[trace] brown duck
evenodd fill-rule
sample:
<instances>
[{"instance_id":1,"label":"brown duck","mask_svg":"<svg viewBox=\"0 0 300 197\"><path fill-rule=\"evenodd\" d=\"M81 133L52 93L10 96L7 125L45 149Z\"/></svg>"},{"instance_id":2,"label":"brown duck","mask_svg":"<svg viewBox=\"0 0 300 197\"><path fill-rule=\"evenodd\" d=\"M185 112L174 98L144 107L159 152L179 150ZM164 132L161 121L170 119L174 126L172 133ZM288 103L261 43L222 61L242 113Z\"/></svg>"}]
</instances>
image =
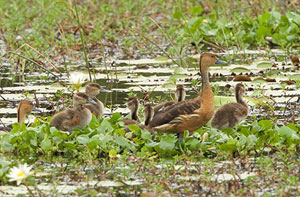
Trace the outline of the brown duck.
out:
<instances>
[{"instance_id":1,"label":"brown duck","mask_svg":"<svg viewBox=\"0 0 300 197\"><path fill-rule=\"evenodd\" d=\"M199 67L200 65L200 71L202 78L202 91L200 95L194 99L182 101L174 105L168 110L158 114L154 116L150 123L150 127L159 132L173 132L181 134L186 130L191 132L200 128L208 122L212 117L214 113L214 96L211 87L209 83L209 76L208 71L209 67L215 64L225 64L226 62L217 59L216 55L212 53L203 53L200 58Z\"/></svg>"},{"instance_id":2,"label":"brown duck","mask_svg":"<svg viewBox=\"0 0 300 197\"><path fill-rule=\"evenodd\" d=\"M81 128L81 129L88 125L92 118L92 115L89 109L87 109L84 105L88 102L93 104L97 104L94 100L90 99L88 95L84 93L75 93L73 97L73 107L60 112L54 115L50 122L50 126L55 127L60 130L67 131L69 131L75 128Z\"/></svg>"},{"instance_id":3,"label":"brown duck","mask_svg":"<svg viewBox=\"0 0 300 197\"><path fill-rule=\"evenodd\" d=\"M130 118L123 118L122 121L126 124L124 125L137 124L139 123L138 113L138 110L140 105L139 98L135 96L131 97L129 97L127 103L126 102L127 107L130 111Z\"/></svg>"},{"instance_id":4,"label":"brown duck","mask_svg":"<svg viewBox=\"0 0 300 197\"><path fill-rule=\"evenodd\" d=\"M248 115L248 106L243 100L243 96L245 92L245 88L243 84L239 83L238 83L235 88L235 94L236 100L237 102L232 103L228 103L219 108L216 112L211 122L211 126L220 130L226 128L233 128L242 121L246 119Z\"/></svg>"}]
</instances>

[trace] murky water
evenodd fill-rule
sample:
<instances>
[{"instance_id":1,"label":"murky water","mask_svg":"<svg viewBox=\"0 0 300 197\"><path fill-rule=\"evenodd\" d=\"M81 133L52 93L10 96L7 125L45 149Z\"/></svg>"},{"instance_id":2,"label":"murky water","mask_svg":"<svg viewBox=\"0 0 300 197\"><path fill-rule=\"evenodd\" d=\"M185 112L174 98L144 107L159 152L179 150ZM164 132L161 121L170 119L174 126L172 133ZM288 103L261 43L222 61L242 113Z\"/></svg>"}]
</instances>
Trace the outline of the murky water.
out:
<instances>
[{"instance_id":1,"label":"murky water","mask_svg":"<svg viewBox=\"0 0 300 197\"><path fill-rule=\"evenodd\" d=\"M247 88L247 96L256 99L246 98L247 102L251 107L250 116L256 116L262 118L266 116L276 116L283 122L299 122L299 100L300 96L299 87L300 74L299 69L290 62L282 51L274 50L272 55L266 56L267 51L245 51L245 53L240 55L231 51L222 54L225 59L230 59L235 53L235 59L231 59L233 63L222 67L216 66L210 67L211 84L215 90L216 107L224 104L230 101L234 101L233 88L237 82L234 79L235 75L244 75L250 77L252 81L243 82ZM112 93L101 93L98 97L107 107L105 114L108 115L114 112L128 113L128 110L124 109L129 92L136 94L142 98L143 96L142 91L149 91L151 100L159 96L163 99L169 100L175 89L175 84L169 81L172 79L177 79L177 84L184 84L187 90L187 98L193 98L197 95L191 86L193 80L201 81L198 71L198 64L196 60L200 56L194 56L194 62L190 62L189 68L180 68L172 63L172 61L165 58L142 59L136 60L112 60L104 62L94 62L95 69L92 72L92 76L99 84L107 89L112 90ZM32 100L35 94L41 105L42 112L36 116L43 116L52 115L55 111L60 109L63 105L57 105L55 94L63 91L62 95L66 98L70 96L71 88L71 82L80 80L84 81L89 79L84 62L78 61L54 65L60 68L67 68L68 72L60 74L55 73L58 77L56 78L51 74L41 70L34 70L35 67L25 64L23 70L21 64L12 65L8 59L3 58L0 63L1 64L0 73L1 80L0 99L0 115L2 124L10 124L16 121L16 107L18 102L27 97ZM237 57L246 57L251 63L239 63L242 58L237 59ZM275 79L275 82L266 82L260 78L268 78ZM269 60L269 57L275 57L283 61ZM291 86L283 83L289 80L293 80ZM262 99L262 103L258 104L257 98ZM224 87L230 85L230 89ZM52 69L49 65L47 69ZM84 91L84 87L79 90Z\"/></svg>"}]
</instances>

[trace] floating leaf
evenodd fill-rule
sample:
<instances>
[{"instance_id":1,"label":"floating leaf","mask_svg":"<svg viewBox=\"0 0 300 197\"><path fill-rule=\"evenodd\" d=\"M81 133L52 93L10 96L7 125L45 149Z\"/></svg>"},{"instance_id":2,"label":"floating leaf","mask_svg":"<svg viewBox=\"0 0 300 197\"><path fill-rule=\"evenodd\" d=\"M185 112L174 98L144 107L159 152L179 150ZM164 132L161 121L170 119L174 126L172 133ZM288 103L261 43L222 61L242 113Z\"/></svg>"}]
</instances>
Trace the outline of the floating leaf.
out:
<instances>
[{"instance_id":1,"label":"floating leaf","mask_svg":"<svg viewBox=\"0 0 300 197\"><path fill-rule=\"evenodd\" d=\"M300 74L293 74L295 75L290 75L289 78L291 80L295 80L296 81L300 80Z\"/></svg>"},{"instance_id":2,"label":"floating leaf","mask_svg":"<svg viewBox=\"0 0 300 197\"><path fill-rule=\"evenodd\" d=\"M264 83L268 82L266 81L262 78L258 77L260 78L255 78L253 81L253 83Z\"/></svg>"},{"instance_id":3,"label":"floating leaf","mask_svg":"<svg viewBox=\"0 0 300 197\"><path fill-rule=\"evenodd\" d=\"M244 67L238 67L231 69L230 72L240 73L241 71L242 73L245 72L243 73L250 72L250 70Z\"/></svg>"},{"instance_id":4,"label":"floating leaf","mask_svg":"<svg viewBox=\"0 0 300 197\"><path fill-rule=\"evenodd\" d=\"M269 61L258 61L260 62L256 62L256 67L259 68L271 68L272 67L272 63Z\"/></svg>"}]
</instances>

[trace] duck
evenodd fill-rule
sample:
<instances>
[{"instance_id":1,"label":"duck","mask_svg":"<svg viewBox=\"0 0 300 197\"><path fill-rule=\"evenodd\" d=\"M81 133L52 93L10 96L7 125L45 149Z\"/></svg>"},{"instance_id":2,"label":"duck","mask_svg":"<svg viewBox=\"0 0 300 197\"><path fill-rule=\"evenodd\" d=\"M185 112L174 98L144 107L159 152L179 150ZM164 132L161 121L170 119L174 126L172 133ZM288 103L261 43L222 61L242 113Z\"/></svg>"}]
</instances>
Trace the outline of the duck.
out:
<instances>
[{"instance_id":1,"label":"duck","mask_svg":"<svg viewBox=\"0 0 300 197\"><path fill-rule=\"evenodd\" d=\"M186 95L186 91L183 85L178 85L176 86L175 97L177 102L173 101L169 101L165 102L159 104L154 107L154 112L155 114L159 112L167 110L168 108L176 103L180 102L185 100Z\"/></svg>"},{"instance_id":2,"label":"duck","mask_svg":"<svg viewBox=\"0 0 300 197\"><path fill-rule=\"evenodd\" d=\"M40 109L39 111L32 102L28 100L23 100L19 102L17 110L17 122L19 123L23 123L29 114L33 111L38 111L39 113ZM8 127L4 126L5 127L0 127L0 130L3 131L9 131L13 128L9 126Z\"/></svg>"},{"instance_id":3,"label":"duck","mask_svg":"<svg viewBox=\"0 0 300 197\"><path fill-rule=\"evenodd\" d=\"M138 116L138 110L140 105L139 98L136 96L131 96L133 97L129 97L127 103L126 102L127 107L130 111L130 118L123 118L122 120L125 124L126 125L138 124L140 122Z\"/></svg>"},{"instance_id":4,"label":"duck","mask_svg":"<svg viewBox=\"0 0 300 197\"><path fill-rule=\"evenodd\" d=\"M238 83L235 87L235 92L236 102L228 103L219 108L216 112L211 122L211 126L220 130L227 128L233 128L242 121L246 119L248 115L248 106L244 100L243 101L243 96L245 92L245 88L243 84L242 83Z\"/></svg>"},{"instance_id":5,"label":"duck","mask_svg":"<svg viewBox=\"0 0 300 197\"><path fill-rule=\"evenodd\" d=\"M190 132L194 131L200 128L206 124L213 116L214 112L214 97L212 89L209 82L209 72L208 74L209 67L215 64L225 64L227 63L219 59L214 53L210 53L206 52L201 55L199 63L200 71L202 79L202 92L196 98L179 102L173 105L169 109L155 115L149 125L154 131L161 132L168 132L177 133L181 136L184 132L186 130Z\"/></svg>"},{"instance_id":6,"label":"duck","mask_svg":"<svg viewBox=\"0 0 300 197\"><path fill-rule=\"evenodd\" d=\"M73 95L73 107L57 113L53 117L50 122L50 126L58 129L64 131L70 131L75 128L83 129L84 127L88 125L92 118L92 114L90 110L84 106L87 102L96 105L97 103L86 94L81 92L79 92Z\"/></svg>"},{"instance_id":7,"label":"duck","mask_svg":"<svg viewBox=\"0 0 300 197\"><path fill-rule=\"evenodd\" d=\"M86 86L85 92L90 98L94 100L96 104L88 103L84 105L84 107L90 110L97 118L102 116L104 112L104 105L101 101L96 98L96 96L100 93L101 87L99 84L95 83L88 83Z\"/></svg>"}]
</instances>

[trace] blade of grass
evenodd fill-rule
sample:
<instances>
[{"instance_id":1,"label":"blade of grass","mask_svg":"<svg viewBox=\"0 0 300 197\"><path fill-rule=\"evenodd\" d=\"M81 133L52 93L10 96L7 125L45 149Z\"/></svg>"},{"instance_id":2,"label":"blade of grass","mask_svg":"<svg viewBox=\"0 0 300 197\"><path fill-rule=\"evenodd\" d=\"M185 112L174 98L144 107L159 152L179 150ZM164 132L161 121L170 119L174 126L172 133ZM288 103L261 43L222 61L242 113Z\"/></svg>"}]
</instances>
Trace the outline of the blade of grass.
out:
<instances>
[{"instance_id":1,"label":"blade of grass","mask_svg":"<svg viewBox=\"0 0 300 197\"><path fill-rule=\"evenodd\" d=\"M85 45L84 39L83 30L80 20L78 13L77 4L76 6L76 2L77 1L73 0L73 4L75 11L75 15L77 23L79 27L80 37L83 49L85 64L86 62L86 66L88 70L90 81L92 81L92 78L89 66L90 66L87 55L87 51Z\"/></svg>"}]
</instances>

